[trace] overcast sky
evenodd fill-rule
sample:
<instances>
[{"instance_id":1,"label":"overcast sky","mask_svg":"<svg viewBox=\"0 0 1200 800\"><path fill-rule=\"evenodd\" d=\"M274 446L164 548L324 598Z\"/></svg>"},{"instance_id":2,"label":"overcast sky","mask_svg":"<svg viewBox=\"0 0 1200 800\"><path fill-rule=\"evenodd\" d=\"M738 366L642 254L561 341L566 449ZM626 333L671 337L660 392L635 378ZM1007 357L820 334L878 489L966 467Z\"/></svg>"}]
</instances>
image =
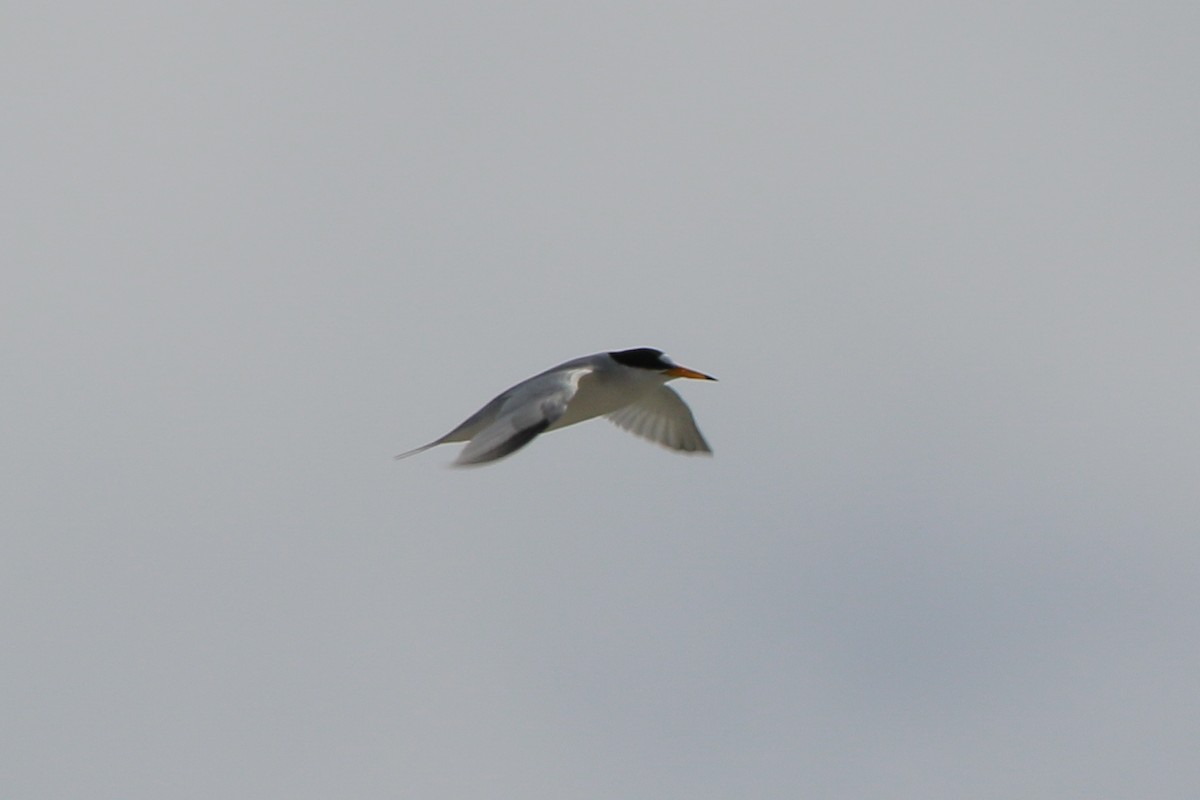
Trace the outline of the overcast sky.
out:
<instances>
[{"instance_id":1,"label":"overcast sky","mask_svg":"<svg viewBox=\"0 0 1200 800\"><path fill-rule=\"evenodd\" d=\"M561 800L783 798L1196 798L1200 793L1200 14L1195 2L1098 2L1035 3L9 3L0 36L3 95L3 452L0 456L0 794L13 798L372 798ZM448 470L455 446L394 463L390 456L439 436L509 384L578 354L653 345L721 382L680 385L716 455L693 459L652 446L598 420L548 435L507 460L476 470Z\"/></svg>"}]
</instances>

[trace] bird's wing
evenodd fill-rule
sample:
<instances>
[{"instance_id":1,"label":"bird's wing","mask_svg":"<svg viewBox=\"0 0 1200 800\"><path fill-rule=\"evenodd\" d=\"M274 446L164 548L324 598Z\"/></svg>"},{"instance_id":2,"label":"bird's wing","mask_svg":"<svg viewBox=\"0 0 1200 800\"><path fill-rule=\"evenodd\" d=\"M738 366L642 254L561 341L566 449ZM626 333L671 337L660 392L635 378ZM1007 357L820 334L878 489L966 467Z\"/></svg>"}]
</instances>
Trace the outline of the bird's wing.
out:
<instances>
[{"instance_id":1,"label":"bird's wing","mask_svg":"<svg viewBox=\"0 0 1200 800\"><path fill-rule=\"evenodd\" d=\"M666 386L662 386L633 403L607 415L607 419L627 431L672 449L688 452L712 453L711 449L702 435L688 406L674 390Z\"/></svg>"},{"instance_id":2,"label":"bird's wing","mask_svg":"<svg viewBox=\"0 0 1200 800\"><path fill-rule=\"evenodd\" d=\"M481 464L496 460L512 453L524 446L562 417L577 391L580 379L593 371L590 367L548 371L510 389L494 421L473 436L454 462L458 466Z\"/></svg>"}]
</instances>

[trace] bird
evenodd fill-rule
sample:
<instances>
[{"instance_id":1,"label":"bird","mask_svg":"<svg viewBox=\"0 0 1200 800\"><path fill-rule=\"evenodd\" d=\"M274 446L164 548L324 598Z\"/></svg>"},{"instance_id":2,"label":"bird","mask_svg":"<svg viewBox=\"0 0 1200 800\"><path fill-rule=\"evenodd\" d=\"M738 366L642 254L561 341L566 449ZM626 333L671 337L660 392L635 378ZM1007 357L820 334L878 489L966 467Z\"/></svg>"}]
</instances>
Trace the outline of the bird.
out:
<instances>
[{"instance_id":1,"label":"bird","mask_svg":"<svg viewBox=\"0 0 1200 800\"><path fill-rule=\"evenodd\" d=\"M502 459L527 445L541 434L603 415L620 428L674 450L695 454L711 454L712 450L698 428L691 411L679 394L664 384L676 378L716 381L712 376L676 364L660 350L644 347L625 350L602 352L570 360L528 378L501 393L451 431L429 443L395 456L399 460L447 443L467 442L452 465L456 466L482 465Z\"/></svg>"}]
</instances>

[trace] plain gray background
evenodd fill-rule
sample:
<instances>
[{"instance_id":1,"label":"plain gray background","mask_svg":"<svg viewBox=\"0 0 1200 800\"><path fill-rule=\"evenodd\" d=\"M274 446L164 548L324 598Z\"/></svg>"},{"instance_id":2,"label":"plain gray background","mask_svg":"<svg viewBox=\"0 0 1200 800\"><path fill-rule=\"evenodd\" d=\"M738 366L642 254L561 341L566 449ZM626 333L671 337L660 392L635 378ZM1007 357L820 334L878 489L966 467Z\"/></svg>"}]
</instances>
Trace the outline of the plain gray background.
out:
<instances>
[{"instance_id":1,"label":"plain gray background","mask_svg":"<svg viewBox=\"0 0 1200 800\"><path fill-rule=\"evenodd\" d=\"M3 21L3 373L0 793L9 798L1193 798L1200 794L1200 313L1200 62L1196 3L119 3L9 3ZM546 436L512 458L482 470L448 470L449 446L397 464L390 456L440 435L504 387L572 356L632 346L655 346L721 382L679 384L717 453L712 460L672 455L597 421Z\"/></svg>"}]
</instances>

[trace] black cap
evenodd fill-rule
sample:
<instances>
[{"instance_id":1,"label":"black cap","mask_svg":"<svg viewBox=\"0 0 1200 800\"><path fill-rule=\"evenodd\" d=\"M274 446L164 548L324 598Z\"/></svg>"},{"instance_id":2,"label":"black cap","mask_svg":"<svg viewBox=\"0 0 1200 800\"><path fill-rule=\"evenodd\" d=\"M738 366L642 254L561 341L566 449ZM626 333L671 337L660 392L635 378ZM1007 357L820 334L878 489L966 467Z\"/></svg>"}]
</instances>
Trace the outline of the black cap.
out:
<instances>
[{"instance_id":1,"label":"black cap","mask_svg":"<svg viewBox=\"0 0 1200 800\"><path fill-rule=\"evenodd\" d=\"M657 371L665 370L675 366L670 360L666 359L662 351L651 348L636 348L622 351L614 351L607 353L613 360L620 364L631 367Z\"/></svg>"}]
</instances>

